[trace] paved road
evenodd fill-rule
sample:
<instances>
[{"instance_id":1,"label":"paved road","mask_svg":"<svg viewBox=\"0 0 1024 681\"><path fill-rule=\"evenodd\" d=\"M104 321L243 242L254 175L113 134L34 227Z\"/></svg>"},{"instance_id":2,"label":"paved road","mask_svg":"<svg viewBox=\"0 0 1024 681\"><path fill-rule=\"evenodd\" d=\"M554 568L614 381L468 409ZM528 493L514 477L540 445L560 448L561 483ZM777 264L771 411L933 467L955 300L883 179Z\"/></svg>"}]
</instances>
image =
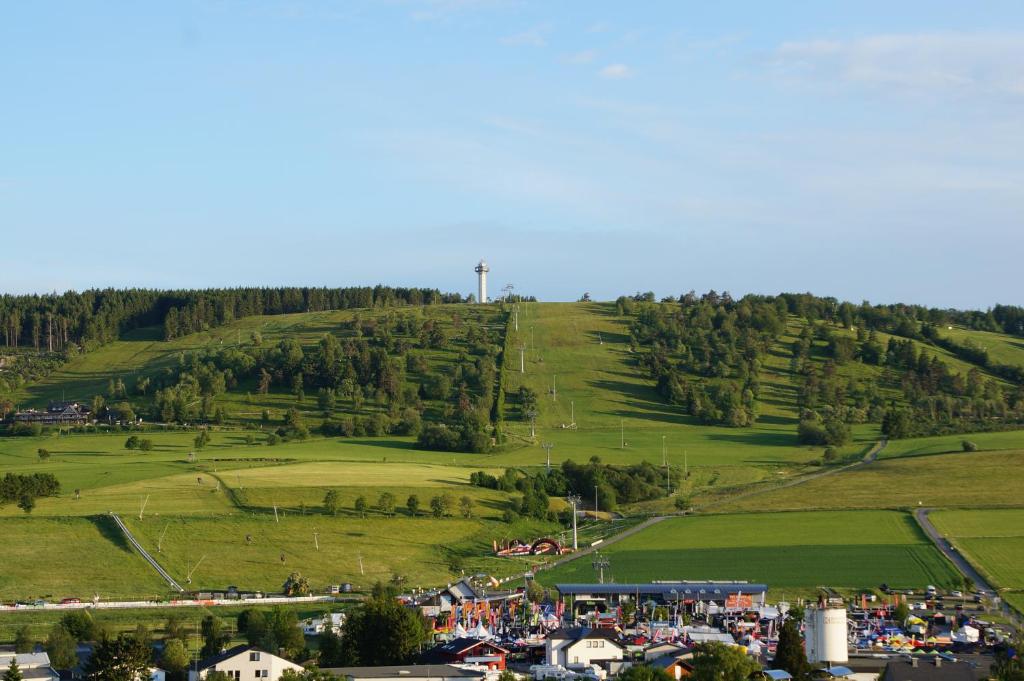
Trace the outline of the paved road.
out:
<instances>
[{"instance_id":1,"label":"paved road","mask_svg":"<svg viewBox=\"0 0 1024 681\"><path fill-rule=\"evenodd\" d=\"M181 593L185 591L143 547L138 542L120 518L116 514L112 513L110 515L132 545L139 551L142 556L158 573L171 587Z\"/></svg>"},{"instance_id":2,"label":"paved road","mask_svg":"<svg viewBox=\"0 0 1024 681\"><path fill-rule=\"evenodd\" d=\"M959 552L951 548L950 542L943 536L939 532L927 517L931 509L925 508L917 508L914 513L914 518L920 527L939 550L950 560L960 573L973 581L977 590L989 596L996 596L996 591Z\"/></svg>"}]
</instances>

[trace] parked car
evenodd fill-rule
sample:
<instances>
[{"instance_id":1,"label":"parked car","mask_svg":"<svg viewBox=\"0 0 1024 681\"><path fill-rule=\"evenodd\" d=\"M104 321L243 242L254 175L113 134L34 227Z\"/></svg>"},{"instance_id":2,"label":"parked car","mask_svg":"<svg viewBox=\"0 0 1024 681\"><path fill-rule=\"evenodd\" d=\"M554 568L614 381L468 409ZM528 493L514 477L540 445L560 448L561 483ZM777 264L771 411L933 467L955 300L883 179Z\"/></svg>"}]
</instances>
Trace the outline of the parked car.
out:
<instances>
[{"instance_id":1,"label":"parked car","mask_svg":"<svg viewBox=\"0 0 1024 681\"><path fill-rule=\"evenodd\" d=\"M66 597L59 602L63 605L73 604L77 604L82 603L80 599L76 597Z\"/></svg>"},{"instance_id":2,"label":"parked car","mask_svg":"<svg viewBox=\"0 0 1024 681\"><path fill-rule=\"evenodd\" d=\"M961 598L963 597L963 593L961 591L957 590L952 590L949 595L952 597L957 598Z\"/></svg>"}]
</instances>

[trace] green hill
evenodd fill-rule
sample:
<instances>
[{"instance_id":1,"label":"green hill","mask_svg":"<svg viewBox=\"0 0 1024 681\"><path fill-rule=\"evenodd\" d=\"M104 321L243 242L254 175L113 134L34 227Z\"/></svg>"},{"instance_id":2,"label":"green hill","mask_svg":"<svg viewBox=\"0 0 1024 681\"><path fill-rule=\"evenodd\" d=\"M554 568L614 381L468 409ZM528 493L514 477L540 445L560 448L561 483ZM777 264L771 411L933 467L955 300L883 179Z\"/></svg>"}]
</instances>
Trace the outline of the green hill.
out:
<instances>
[{"instance_id":1,"label":"green hill","mask_svg":"<svg viewBox=\"0 0 1024 681\"><path fill-rule=\"evenodd\" d=\"M938 329L961 345L969 340L989 349L985 363L922 332L930 322L883 321L871 332L840 317L782 299L719 303L690 313L678 303L622 302L413 305L245 316L166 340L163 326L138 327L32 374L0 369L13 401L23 408L65 398L128 407L144 419L141 431L112 426L0 439L0 469L13 474L51 473L61 482L61 495L41 498L27 517L13 502L0 507L0 523L20 537L72 535L90 547L84 560L123 569L125 580L104 581L94 576L103 569L52 564L45 548L23 550L18 575L0 582L0 597L83 595L139 596L161 588L101 520L109 510L119 514L177 578L191 573L195 588L275 588L296 568L318 585L348 580L362 586L398 575L418 585L445 582L465 570L503 576L523 571L530 561L491 558L491 542L565 533L559 520L520 509L523 492L548 486L550 510L564 509L554 477L544 477L547 443L554 468L566 460L625 466L647 461L666 473L666 492L619 503L619 514L673 513L690 505L731 512L739 525L757 523L765 510L908 508L926 491L931 505L960 508L1020 505L1014 471L1023 445L1021 388L1001 366L1024 365L1017 337L988 331ZM725 553L752 549L744 576L768 575L788 588L811 588L827 579L762 571L766 543L785 547L786 528L769 519L755 547L739 535ZM476 451L430 451L407 426L412 411L427 428L459 428L474 418L488 440ZM830 474L868 452L900 413L911 420L910 438L892 438L877 464ZM942 562L914 540L879 564L882 571L925 560L928 575L940 575ZM650 551L685 549L689 524L667 525L630 549ZM810 418L848 432L839 444L799 441L799 425ZM641 560L665 579L732 576L691 573L668 554ZM497 480L510 467L519 486L482 487L470 479L479 470ZM147 452L124 448L132 434L153 441ZM610 534L614 526L598 523L585 530L590 541ZM917 572L880 580L901 585L924 577ZM323 497L337 491L339 513L327 513ZM956 455L967 438L983 452ZM444 497L448 506L436 518L430 500ZM197 449L197 423L212 435ZM887 542L869 536L858 544L872 548ZM581 488L584 507L593 507L593 492ZM834 586L859 586L837 573ZM631 570L646 578L651 569L637 563ZM411 495L420 500L418 513L406 508ZM23 346L6 356L32 356ZM709 547L693 545L695 561Z\"/></svg>"}]
</instances>

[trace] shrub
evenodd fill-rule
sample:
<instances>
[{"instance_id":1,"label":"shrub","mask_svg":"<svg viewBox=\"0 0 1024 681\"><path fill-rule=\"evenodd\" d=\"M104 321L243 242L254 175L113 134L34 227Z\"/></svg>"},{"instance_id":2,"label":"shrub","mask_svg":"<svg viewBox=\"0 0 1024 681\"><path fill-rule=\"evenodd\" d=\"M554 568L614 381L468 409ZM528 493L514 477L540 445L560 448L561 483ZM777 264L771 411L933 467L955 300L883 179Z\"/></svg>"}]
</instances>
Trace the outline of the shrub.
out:
<instances>
[{"instance_id":1,"label":"shrub","mask_svg":"<svg viewBox=\"0 0 1024 681\"><path fill-rule=\"evenodd\" d=\"M961 444L964 452L973 452L977 451L978 447L976 443L972 442L973 441L964 440Z\"/></svg>"}]
</instances>

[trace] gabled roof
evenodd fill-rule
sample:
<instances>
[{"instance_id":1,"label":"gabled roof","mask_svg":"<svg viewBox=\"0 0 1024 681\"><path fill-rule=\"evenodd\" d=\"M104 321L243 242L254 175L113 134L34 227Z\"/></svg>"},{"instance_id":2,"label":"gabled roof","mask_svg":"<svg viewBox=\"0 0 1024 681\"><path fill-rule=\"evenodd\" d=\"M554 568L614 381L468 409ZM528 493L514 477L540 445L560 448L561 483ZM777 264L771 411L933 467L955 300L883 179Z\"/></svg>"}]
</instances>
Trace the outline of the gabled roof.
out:
<instances>
[{"instance_id":1,"label":"gabled roof","mask_svg":"<svg viewBox=\"0 0 1024 681\"><path fill-rule=\"evenodd\" d=\"M250 651L260 652L264 654L270 654L265 652L254 646L248 645L239 645L224 651L216 655L208 657L198 663L198 670L205 670L240 654Z\"/></svg>"},{"instance_id":2,"label":"gabled roof","mask_svg":"<svg viewBox=\"0 0 1024 681\"><path fill-rule=\"evenodd\" d=\"M485 644L507 654L508 650L494 643L480 639L466 637L464 638L457 638L435 647L435 650L443 651L447 653L456 654L460 654L480 645Z\"/></svg>"},{"instance_id":3,"label":"gabled roof","mask_svg":"<svg viewBox=\"0 0 1024 681\"><path fill-rule=\"evenodd\" d=\"M620 647L624 647L618 639L618 635L614 630L597 628L561 628L549 634L548 638L555 640L567 640L578 641L586 639L601 639L608 640Z\"/></svg>"},{"instance_id":4,"label":"gabled roof","mask_svg":"<svg viewBox=\"0 0 1024 681\"><path fill-rule=\"evenodd\" d=\"M647 663L645 663L655 668L666 669L676 665L689 669L692 669L692 665L688 660L684 660L676 656L664 656Z\"/></svg>"},{"instance_id":5,"label":"gabled roof","mask_svg":"<svg viewBox=\"0 0 1024 681\"><path fill-rule=\"evenodd\" d=\"M484 676L483 671L465 669L449 665L406 665L399 666L359 667L329 668L321 669L337 677L369 678L391 678L398 677L414 679L419 678L435 678L439 677L452 678L473 678L478 679Z\"/></svg>"}]
</instances>

